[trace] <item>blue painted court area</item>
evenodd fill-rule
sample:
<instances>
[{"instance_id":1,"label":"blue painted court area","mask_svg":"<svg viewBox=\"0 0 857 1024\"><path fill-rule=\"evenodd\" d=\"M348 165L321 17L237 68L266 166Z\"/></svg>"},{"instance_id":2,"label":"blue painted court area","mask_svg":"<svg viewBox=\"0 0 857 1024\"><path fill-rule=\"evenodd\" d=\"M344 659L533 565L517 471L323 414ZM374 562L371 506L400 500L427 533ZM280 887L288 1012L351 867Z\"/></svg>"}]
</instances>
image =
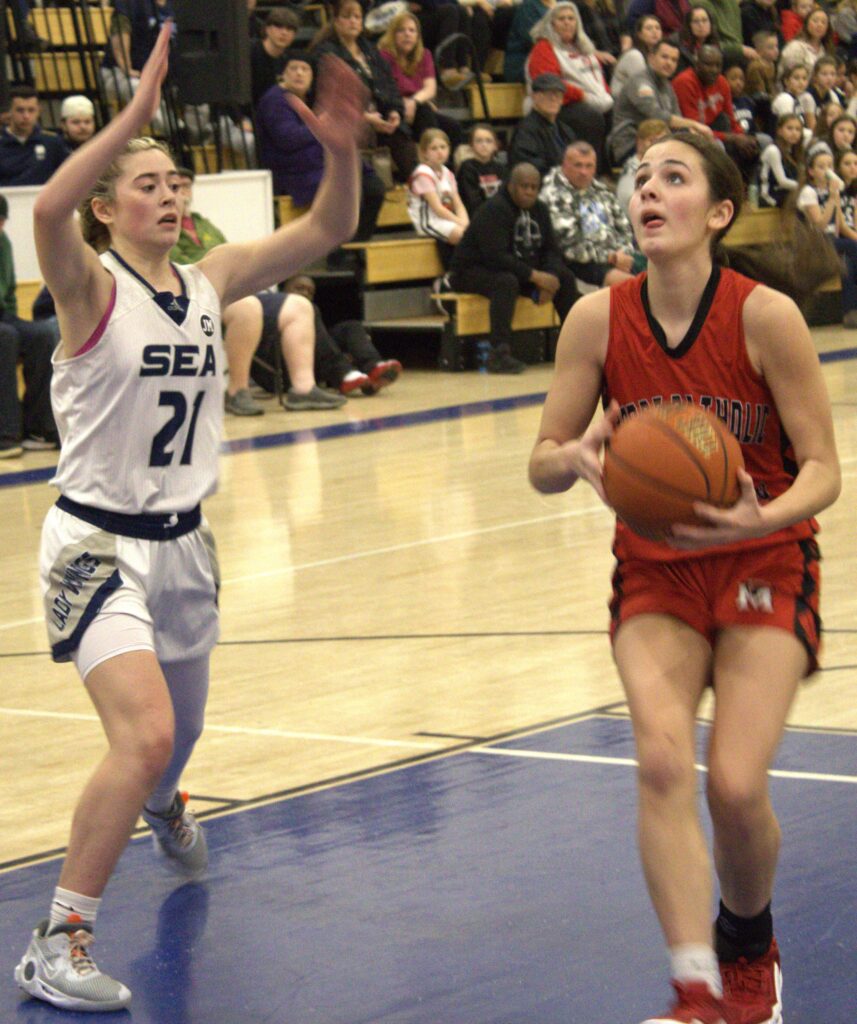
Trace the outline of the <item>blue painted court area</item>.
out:
<instances>
[{"instance_id":1,"label":"blue painted court area","mask_svg":"<svg viewBox=\"0 0 857 1024\"><path fill-rule=\"evenodd\" d=\"M145 1024L634 1024L668 1005L666 955L646 897L634 842L635 791L630 723L622 716L597 716L489 747L472 750L207 821L212 872L204 883L175 884L152 857L148 838L131 844L107 892L95 952L102 964L135 992L131 1012L101 1015L64 1014L22 996L11 981L12 968L30 928L43 913L57 873L56 862L18 870L3 875L0 935L6 960L0 979L0 1021L39 1024L64 1020L127 1021ZM786 837L774 914L784 958L786 1024L853 1024L857 1016L855 863L857 808L857 735L789 732L776 767L796 775L771 780Z\"/></svg>"}]
</instances>

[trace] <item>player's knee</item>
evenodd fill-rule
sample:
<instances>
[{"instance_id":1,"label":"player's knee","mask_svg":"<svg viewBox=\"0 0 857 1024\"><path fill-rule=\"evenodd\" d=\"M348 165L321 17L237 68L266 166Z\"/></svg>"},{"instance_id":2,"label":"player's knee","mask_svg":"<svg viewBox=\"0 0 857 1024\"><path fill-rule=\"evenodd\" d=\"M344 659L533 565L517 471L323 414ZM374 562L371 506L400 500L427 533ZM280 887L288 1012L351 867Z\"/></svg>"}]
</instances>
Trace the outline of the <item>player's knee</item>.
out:
<instances>
[{"instance_id":1,"label":"player's knee","mask_svg":"<svg viewBox=\"0 0 857 1024\"><path fill-rule=\"evenodd\" d=\"M231 326L246 325L257 322L261 325L263 314L261 302L255 295L250 295L229 304L222 312L222 321L224 329L228 331Z\"/></svg>"},{"instance_id":2,"label":"player's knee","mask_svg":"<svg viewBox=\"0 0 857 1024\"><path fill-rule=\"evenodd\" d=\"M756 779L738 767L727 766L725 767L712 764L709 768L706 791L708 803L713 817L722 824L741 829L745 827L750 830L760 814L765 813L768 803L766 776Z\"/></svg>"},{"instance_id":3,"label":"player's knee","mask_svg":"<svg viewBox=\"0 0 857 1024\"><path fill-rule=\"evenodd\" d=\"M174 736L172 722L151 723L137 738L131 754L135 768L144 783L152 787L160 780L169 765L173 751Z\"/></svg>"},{"instance_id":4,"label":"player's knee","mask_svg":"<svg viewBox=\"0 0 857 1024\"><path fill-rule=\"evenodd\" d=\"M176 721L174 746L177 747L192 748L202 735L204 723L202 716L195 717L186 717Z\"/></svg>"},{"instance_id":5,"label":"player's knee","mask_svg":"<svg viewBox=\"0 0 857 1024\"><path fill-rule=\"evenodd\" d=\"M279 324L282 330L291 323L302 321L313 321L314 315L312 303L305 296L289 292L282 306L279 319Z\"/></svg>"},{"instance_id":6,"label":"player's knee","mask_svg":"<svg viewBox=\"0 0 857 1024\"><path fill-rule=\"evenodd\" d=\"M638 749L638 779L641 789L659 797L670 796L681 790L694 785L694 770L692 759L682 757L670 741L665 740L661 742L652 741L641 744Z\"/></svg>"}]
</instances>

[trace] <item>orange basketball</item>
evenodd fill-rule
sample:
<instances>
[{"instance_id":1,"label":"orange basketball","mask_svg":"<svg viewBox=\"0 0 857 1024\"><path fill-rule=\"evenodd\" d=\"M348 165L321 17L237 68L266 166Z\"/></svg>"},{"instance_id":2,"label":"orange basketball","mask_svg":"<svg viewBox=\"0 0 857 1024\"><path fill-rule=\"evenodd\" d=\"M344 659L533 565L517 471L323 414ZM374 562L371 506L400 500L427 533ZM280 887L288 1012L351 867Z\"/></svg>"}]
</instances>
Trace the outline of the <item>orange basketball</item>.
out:
<instances>
[{"instance_id":1,"label":"orange basketball","mask_svg":"<svg viewBox=\"0 0 857 1024\"><path fill-rule=\"evenodd\" d=\"M652 539L662 539L669 535L672 524L701 524L691 508L696 500L724 508L734 505L740 493L736 470L744 464L739 443L722 421L712 414L695 405L673 403L649 408L628 418L619 425L606 447L604 461L604 488L609 501L621 519L637 534Z\"/></svg>"}]
</instances>

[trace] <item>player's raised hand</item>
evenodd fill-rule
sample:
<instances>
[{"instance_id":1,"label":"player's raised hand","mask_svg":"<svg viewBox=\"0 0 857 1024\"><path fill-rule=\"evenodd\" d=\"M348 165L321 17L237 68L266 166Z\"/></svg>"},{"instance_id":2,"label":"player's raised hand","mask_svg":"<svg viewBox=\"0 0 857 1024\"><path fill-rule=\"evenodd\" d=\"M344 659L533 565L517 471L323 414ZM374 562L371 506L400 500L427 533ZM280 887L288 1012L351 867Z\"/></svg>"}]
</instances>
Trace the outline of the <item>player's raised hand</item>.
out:
<instances>
[{"instance_id":1,"label":"player's raised hand","mask_svg":"<svg viewBox=\"0 0 857 1024\"><path fill-rule=\"evenodd\" d=\"M317 76L315 111L311 110L305 103L293 94L287 94L288 101L324 147L335 154L350 154L356 150L365 131L364 113L368 97L368 91L358 77L341 59L326 53L321 59L317 69Z\"/></svg>"},{"instance_id":2,"label":"player's raised hand","mask_svg":"<svg viewBox=\"0 0 857 1024\"><path fill-rule=\"evenodd\" d=\"M160 108L162 86L167 74L169 62L169 52L173 26L172 19L167 19L161 28L154 46L140 74L139 84L129 105L133 108L141 126L150 122Z\"/></svg>"}]
</instances>

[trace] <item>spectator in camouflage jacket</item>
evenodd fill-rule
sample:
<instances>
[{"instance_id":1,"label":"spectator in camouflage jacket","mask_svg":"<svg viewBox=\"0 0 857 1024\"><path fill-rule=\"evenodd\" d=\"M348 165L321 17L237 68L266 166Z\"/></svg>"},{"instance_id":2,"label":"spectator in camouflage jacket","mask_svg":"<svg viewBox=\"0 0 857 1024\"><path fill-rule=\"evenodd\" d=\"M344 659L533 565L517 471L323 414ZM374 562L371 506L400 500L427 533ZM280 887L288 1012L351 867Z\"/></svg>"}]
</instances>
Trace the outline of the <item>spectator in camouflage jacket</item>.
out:
<instances>
[{"instance_id":1,"label":"spectator in camouflage jacket","mask_svg":"<svg viewBox=\"0 0 857 1024\"><path fill-rule=\"evenodd\" d=\"M561 165L550 170L543 181L540 197L550 212L551 222L566 264L578 279L598 287L617 284L631 276L634 250L633 234L627 215L611 189L595 179L597 159L594 148L587 142L577 141L568 145Z\"/></svg>"}]
</instances>

